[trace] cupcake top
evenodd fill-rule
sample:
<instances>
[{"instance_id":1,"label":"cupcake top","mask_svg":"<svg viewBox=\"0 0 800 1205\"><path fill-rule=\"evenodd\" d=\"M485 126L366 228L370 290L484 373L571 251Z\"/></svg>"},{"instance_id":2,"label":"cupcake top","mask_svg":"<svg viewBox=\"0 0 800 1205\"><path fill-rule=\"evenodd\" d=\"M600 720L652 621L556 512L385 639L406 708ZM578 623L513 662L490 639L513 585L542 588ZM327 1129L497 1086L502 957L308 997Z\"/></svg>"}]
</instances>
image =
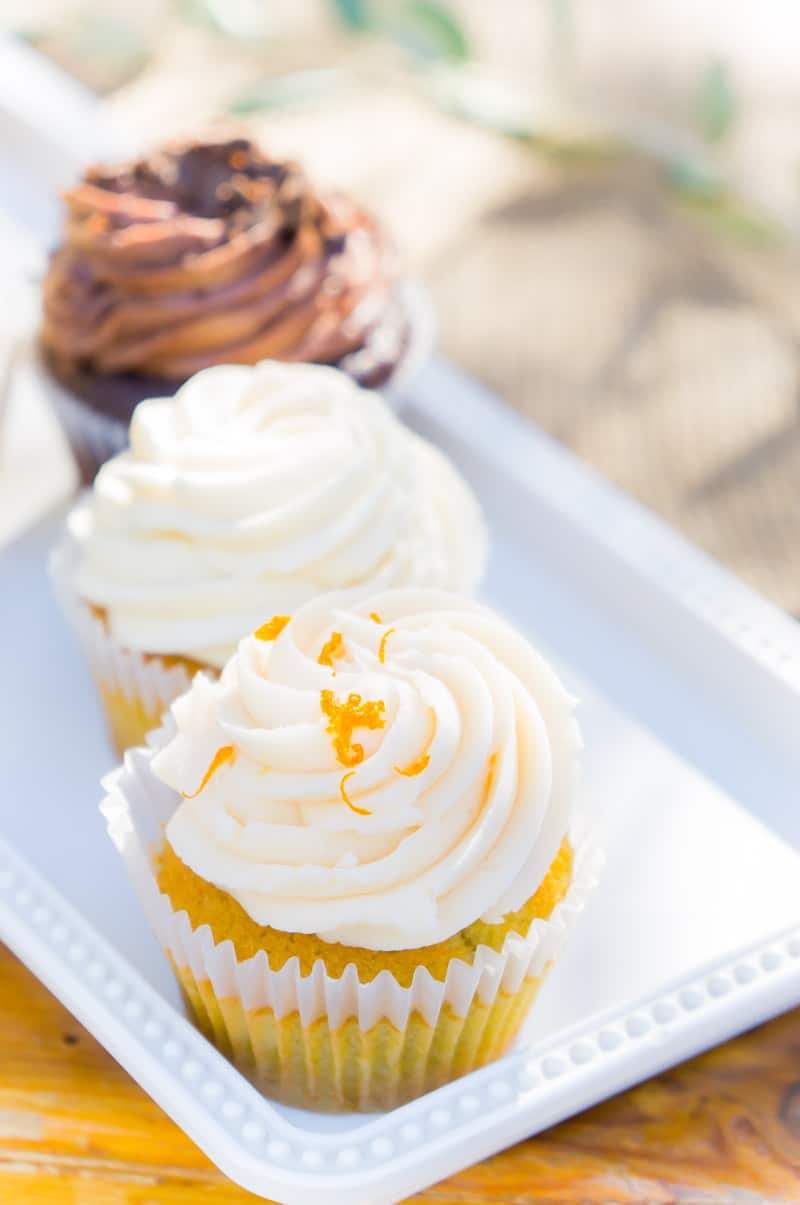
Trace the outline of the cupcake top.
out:
<instances>
[{"instance_id":1,"label":"cupcake top","mask_svg":"<svg viewBox=\"0 0 800 1205\"><path fill-rule=\"evenodd\" d=\"M254 363L266 357L337 364L373 385L386 377L402 351L406 335L393 291L397 274L393 251L371 217L345 197L316 193L297 164L273 161L245 138L214 142L195 142L169 147L145 159L113 167L93 167L66 197L64 243L53 255L45 284L42 344L54 369L62 377L88 372L101 375L134 373L178 383L204 367L220 363Z\"/></svg>"},{"instance_id":2,"label":"cupcake top","mask_svg":"<svg viewBox=\"0 0 800 1205\"><path fill-rule=\"evenodd\" d=\"M254 367L217 367L200 372L171 398L146 401L135 410L128 449L102 467L90 495L75 509L68 522L77 550L75 588L85 600L103 609L113 635L122 646L150 653L178 654L221 668L244 633L253 630L267 613L289 614L313 597L332 589L421 585L471 592L482 575L488 542L479 506L468 486L440 452L400 424L378 395L360 388L338 370L316 366L266 362Z\"/></svg>"},{"instance_id":3,"label":"cupcake top","mask_svg":"<svg viewBox=\"0 0 800 1205\"><path fill-rule=\"evenodd\" d=\"M407 588L360 599L333 594L308 603L291 619L277 615L244 640L216 683L201 674L172 708L177 732L154 757L153 773L183 796L167 828L167 842L190 870L233 896L256 923L289 932L315 934L325 940L381 951L416 948L443 941L480 919L495 923L527 901L544 878L568 829L580 743L571 700L552 670L519 634L487 608L444 592Z\"/></svg>"}]
</instances>

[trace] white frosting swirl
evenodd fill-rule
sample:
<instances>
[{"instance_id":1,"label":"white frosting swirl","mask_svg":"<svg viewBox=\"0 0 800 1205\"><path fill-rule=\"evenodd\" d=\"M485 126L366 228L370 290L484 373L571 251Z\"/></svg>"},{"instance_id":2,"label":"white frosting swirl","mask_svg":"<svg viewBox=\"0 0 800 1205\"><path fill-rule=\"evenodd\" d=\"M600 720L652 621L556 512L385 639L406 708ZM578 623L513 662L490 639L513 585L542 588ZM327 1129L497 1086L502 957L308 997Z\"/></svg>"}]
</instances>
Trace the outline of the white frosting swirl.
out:
<instances>
[{"instance_id":1,"label":"white frosting swirl","mask_svg":"<svg viewBox=\"0 0 800 1205\"><path fill-rule=\"evenodd\" d=\"M185 796L168 825L167 838L178 856L199 875L231 894L257 923L372 949L411 949L446 939L479 918L494 922L521 906L542 882L568 829L581 743L569 696L545 661L505 622L483 606L439 591L404 588L353 602L351 595L329 595L304 606L273 642L247 636L217 683L201 675L172 708L178 732L153 760L155 775ZM383 703L383 726L353 730L364 757L336 745L323 704L328 690L336 703L356 694L362 702ZM335 632L345 652L328 667L317 660Z\"/></svg>"},{"instance_id":2,"label":"white frosting swirl","mask_svg":"<svg viewBox=\"0 0 800 1205\"><path fill-rule=\"evenodd\" d=\"M335 368L265 361L257 366L212 367L197 374L171 399L150 399L136 409L131 427L129 449L102 467L89 500L74 512L69 526L80 547L76 586L83 597L106 610L112 633L123 646L153 653L183 654L217 668L224 664L243 635L257 626L266 614L291 613L308 600L331 589L419 585L472 592L483 572L487 539L478 504L464 481L439 451L401 425L377 394L363 390Z\"/></svg>"}]
</instances>

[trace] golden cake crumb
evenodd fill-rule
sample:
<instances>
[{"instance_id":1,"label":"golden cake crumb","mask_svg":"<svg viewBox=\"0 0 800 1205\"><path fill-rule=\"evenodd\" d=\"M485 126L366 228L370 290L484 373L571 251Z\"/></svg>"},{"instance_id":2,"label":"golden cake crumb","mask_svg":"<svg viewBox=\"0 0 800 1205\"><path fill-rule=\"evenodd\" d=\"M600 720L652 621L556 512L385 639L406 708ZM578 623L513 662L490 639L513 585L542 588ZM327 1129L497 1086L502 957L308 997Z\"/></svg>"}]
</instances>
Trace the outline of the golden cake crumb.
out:
<instances>
[{"instance_id":1,"label":"golden cake crumb","mask_svg":"<svg viewBox=\"0 0 800 1205\"><path fill-rule=\"evenodd\" d=\"M159 885L177 912L186 911L194 930L207 923L217 943L231 939L238 959L243 962L261 950L267 952L272 970L279 970L292 956L298 958L303 976L310 974L315 961L321 960L330 976L339 977L350 963L355 964L361 982L370 982L382 969L388 969L404 987L410 986L416 966L424 965L435 979L443 980L452 959L459 958L471 964L478 946L483 945L499 951L510 931L525 936L535 918L547 919L568 891L573 869L573 852L569 840L565 838L544 880L524 905L497 924L477 921L445 941L417 949L384 952L326 942L315 935L287 933L257 924L230 895L204 880L183 863L167 842L157 859L156 871Z\"/></svg>"}]
</instances>

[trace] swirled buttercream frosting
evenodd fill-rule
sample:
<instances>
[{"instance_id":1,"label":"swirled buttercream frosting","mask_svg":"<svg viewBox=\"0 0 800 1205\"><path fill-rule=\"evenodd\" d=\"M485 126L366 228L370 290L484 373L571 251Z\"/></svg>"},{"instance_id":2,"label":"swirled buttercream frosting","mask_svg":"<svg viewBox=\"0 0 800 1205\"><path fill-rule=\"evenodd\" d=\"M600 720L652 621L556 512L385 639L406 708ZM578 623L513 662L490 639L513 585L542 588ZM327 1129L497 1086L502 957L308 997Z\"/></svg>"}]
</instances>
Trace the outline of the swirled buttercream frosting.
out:
<instances>
[{"instance_id":1,"label":"swirled buttercream frosting","mask_svg":"<svg viewBox=\"0 0 800 1205\"><path fill-rule=\"evenodd\" d=\"M77 546L76 587L81 597L104 610L113 635L122 646L149 653L180 654L219 668L234 651L240 638L263 622L264 615L290 614L313 597L330 590L417 585L472 592L483 572L487 541L480 509L471 490L442 453L399 423L378 394L360 388L339 370L318 366L265 362L259 365L214 367L197 374L171 398L146 400L136 408L130 432L130 448L104 465L85 501L72 514L69 526Z\"/></svg>"},{"instance_id":2,"label":"swirled buttercream frosting","mask_svg":"<svg viewBox=\"0 0 800 1205\"><path fill-rule=\"evenodd\" d=\"M146 159L116 167L94 167L65 195L66 217L63 243L53 254L45 284L41 342L56 375L70 381L135 375L177 384L204 367L222 363L255 363L264 358L337 364L365 383L377 384L387 377L405 347L407 333L396 295L396 265L393 250L371 216L342 195L317 193L297 164L271 160L249 140L241 138L216 142L195 142L168 148Z\"/></svg>"},{"instance_id":3,"label":"swirled buttercream frosting","mask_svg":"<svg viewBox=\"0 0 800 1205\"><path fill-rule=\"evenodd\" d=\"M445 940L480 919L495 923L524 904L542 882L569 827L580 743L571 699L546 661L509 625L486 607L443 592L408 587L352 601L350 595L327 595L247 636L217 682L200 675L172 708L177 731L153 759L153 773L182 796L165 834L174 852L193 872L233 896L257 924L375 950L411 949Z\"/></svg>"}]
</instances>

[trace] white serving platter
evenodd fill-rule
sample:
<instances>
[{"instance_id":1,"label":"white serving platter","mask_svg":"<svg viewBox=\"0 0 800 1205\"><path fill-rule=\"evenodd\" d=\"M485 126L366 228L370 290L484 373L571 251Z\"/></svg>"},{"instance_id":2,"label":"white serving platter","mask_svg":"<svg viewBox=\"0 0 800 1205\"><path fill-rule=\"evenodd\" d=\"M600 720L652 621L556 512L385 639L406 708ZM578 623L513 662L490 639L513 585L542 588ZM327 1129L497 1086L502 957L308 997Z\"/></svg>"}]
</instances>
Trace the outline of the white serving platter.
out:
<instances>
[{"instance_id":1,"label":"white serving platter","mask_svg":"<svg viewBox=\"0 0 800 1205\"><path fill-rule=\"evenodd\" d=\"M478 489L489 517L494 545L485 595L554 656L579 697L587 749L581 806L608 854L601 880L515 1051L492 1066L383 1116L323 1116L278 1106L262 1098L189 1024L167 964L147 929L98 813L100 776L112 766L99 711L79 656L49 592L44 561L61 520L51 516L0 556L3 686L0 703L4 779L0 808L0 936L227 1174L252 1192L289 1205L388 1204L800 1001L800 741L800 633L789 620L454 369L435 361L419 378L404 415L446 449Z\"/></svg>"}]
</instances>

